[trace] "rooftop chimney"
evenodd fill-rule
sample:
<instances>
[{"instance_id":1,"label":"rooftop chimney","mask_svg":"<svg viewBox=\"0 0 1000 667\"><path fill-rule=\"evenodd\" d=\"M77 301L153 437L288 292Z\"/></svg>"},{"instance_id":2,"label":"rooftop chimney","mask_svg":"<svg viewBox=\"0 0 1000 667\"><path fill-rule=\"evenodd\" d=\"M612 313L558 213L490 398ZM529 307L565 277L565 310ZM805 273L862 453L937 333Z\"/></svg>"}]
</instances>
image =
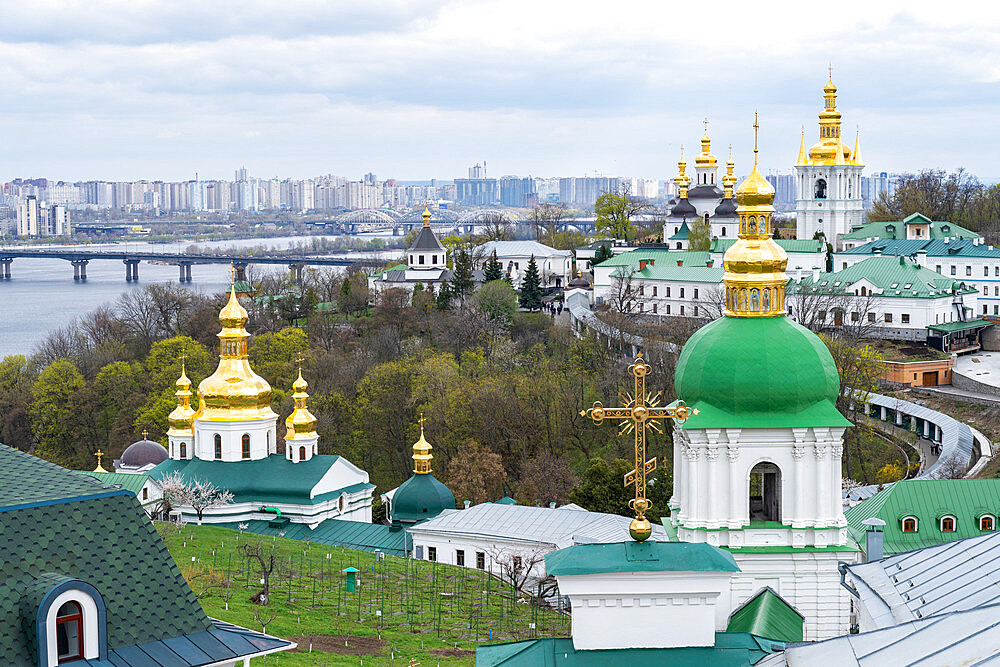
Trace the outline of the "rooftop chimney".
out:
<instances>
[{"instance_id":1,"label":"rooftop chimney","mask_svg":"<svg viewBox=\"0 0 1000 667\"><path fill-rule=\"evenodd\" d=\"M886 524L884 521L875 517L871 517L861 522L866 526L865 539L865 550L866 562L880 560L883 556L883 538L884 540L883 528Z\"/></svg>"},{"instance_id":2,"label":"rooftop chimney","mask_svg":"<svg viewBox=\"0 0 1000 667\"><path fill-rule=\"evenodd\" d=\"M469 509L471 502L470 500L465 500L464 503L464 509Z\"/></svg>"},{"instance_id":3,"label":"rooftop chimney","mask_svg":"<svg viewBox=\"0 0 1000 667\"><path fill-rule=\"evenodd\" d=\"M713 259L710 259L706 261L706 266L710 268L713 267L714 261Z\"/></svg>"},{"instance_id":4,"label":"rooftop chimney","mask_svg":"<svg viewBox=\"0 0 1000 667\"><path fill-rule=\"evenodd\" d=\"M677 266L683 266L683 260L677 260Z\"/></svg>"},{"instance_id":5,"label":"rooftop chimney","mask_svg":"<svg viewBox=\"0 0 1000 667\"><path fill-rule=\"evenodd\" d=\"M553 501L549 503L549 508L551 509L555 509L556 507L556 502Z\"/></svg>"}]
</instances>

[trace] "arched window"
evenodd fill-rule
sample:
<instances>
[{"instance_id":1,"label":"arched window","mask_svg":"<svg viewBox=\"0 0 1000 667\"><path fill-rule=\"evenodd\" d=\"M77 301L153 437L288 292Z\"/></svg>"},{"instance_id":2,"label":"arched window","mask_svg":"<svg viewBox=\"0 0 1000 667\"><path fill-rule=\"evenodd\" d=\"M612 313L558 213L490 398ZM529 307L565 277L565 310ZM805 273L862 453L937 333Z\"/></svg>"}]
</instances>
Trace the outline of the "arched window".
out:
<instances>
[{"instance_id":1,"label":"arched window","mask_svg":"<svg viewBox=\"0 0 1000 667\"><path fill-rule=\"evenodd\" d=\"M186 448L186 444L185 442L181 442L179 446L179 458L181 459L185 459L187 455Z\"/></svg>"},{"instance_id":2,"label":"arched window","mask_svg":"<svg viewBox=\"0 0 1000 667\"><path fill-rule=\"evenodd\" d=\"M722 227L721 232L722 236L725 237L726 235L726 227Z\"/></svg>"},{"instance_id":3,"label":"arched window","mask_svg":"<svg viewBox=\"0 0 1000 667\"><path fill-rule=\"evenodd\" d=\"M863 296L867 296L867 291L865 286L861 286L860 291L860 295Z\"/></svg>"},{"instance_id":4,"label":"arched window","mask_svg":"<svg viewBox=\"0 0 1000 667\"><path fill-rule=\"evenodd\" d=\"M818 179L815 184L814 199L825 199L827 190L827 182L823 179Z\"/></svg>"},{"instance_id":5,"label":"arched window","mask_svg":"<svg viewBox=\"0 0 1000 667\"><path fill-rule=\"evenodd\" d=\"M214 455L215 459L222 459L222 438L220 434L214 434Z\"/></svg>"},{"instance_id":6,"label":"arched window","mask_svg":"<svg viewBox=\"0 0 1000 667\"><path fill-rule=\"evenodd\" d=\"M956 521L955 516L947 515L940 518L940 532L955 532L956 528Z\"/></svg>"},{"instance_id":7,"label":"arched window","mask_svg":"<svg viewBox=\"0 0 1000 667\"><path fill-rule=\"evenodd\" d=\"M247 434L243 434L242 439L242 459L249 459L251 455L250 440L250 436Z\"/></svg>"},{"instance_id":8,"label":"arched window","mask_svg":"<svg viewBox=\"0 0 1000 667\"><path fill-rule=\"evenodd\" d=\"M979 527L980 531L986 532L990 532L995 530L995 523L996 525L995 517L991 515L982 515L979 520Z\"/></svg>"},{"instance_id":9,"label":"arched window","mask_svg":"<svg viewBox=\"0 0 1000 667\"><path fill-rule=\"evenodd\" d=\"M56 615L56 631L57 653L59 663L80 659L84 658L84 640L83 613L79 604L74 601L68 601L60 606Z\"/></svg>"},{"instance_id":10,"label":"arched window","mask_svg":"<svg viewBox=\"0 0 1000 667\"><path fill-rule=\"evenodd\" d=\"M342 513L344 511L345 503L344 496L339 497L339 511Z\"/></svg>"},{"instance_id":11,"label":"arched window","mask_svg":"<svg viewBox=\"0 0 1000 667\"><path fill-rule=\"evenodd\" d=\"M751 521L781 521L780 501L781 487L780 470L775 464L768 462L762 462L754 466L750 472L749 487L749 517Z\"/></svg>"},{"instance_id":12,"label":"arched window","mask_svg":"<svg viewBox=\"0 0 1000 667\"><path fill-rule=\"evenodd\" d=\"M306 453L306 449L304 446L300 446L299 451L299 461L301 461L305 460Z\"/></svg>"},{"instance_id":13,"label":"arched window","mask_svg":"<svg viewBox=\"0 0 1000 667\"><path fill-rule=\"evenodd\" d=\"M907 533L914 533L918 532L918 522L917 518L912 516L907 516L902 521L902 532Z\"/></svg>"}]
</instances>

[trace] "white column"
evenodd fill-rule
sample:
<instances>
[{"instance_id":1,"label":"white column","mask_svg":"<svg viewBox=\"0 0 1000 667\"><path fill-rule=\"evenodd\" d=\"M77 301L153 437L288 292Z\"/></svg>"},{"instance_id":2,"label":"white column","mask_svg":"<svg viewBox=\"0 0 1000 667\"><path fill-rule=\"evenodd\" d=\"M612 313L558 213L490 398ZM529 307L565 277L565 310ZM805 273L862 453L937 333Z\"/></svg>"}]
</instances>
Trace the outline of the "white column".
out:
<instances>
[{"instance_id":1,"label":"white column","mask_svg":"<svg viewBox=\"0 0 1000 667\"><path fill-rule=\"evenodd\" d=\"M688 501L689 509L687 515L688 520L692 522L698 522L701 518L701 481L699 477L700 462L699 462L700 450L696 443L690 443L687 451L688 457L689 487Z\"/></svg>"},{"instance_id":2,"label":"white column","mask_svg":"<svg viewBox=\"0 0 1000 667\"><path fill-rule=\"evenodd\" d=\"M681 456L681 446L680 441L681 437L681 430L675 425L673 431L673 456L672 460L673 466L673 484L671 497L668 504L672 514L676 511L680 504L681 497L680 486L682 482L680 472L682 467Z\"/></svg>"},{"instance_id":3,"label":"white column","mask_svg":"<svg viewBox=\"0 0 1000 667\"><path fill-rule=\"evenodd\" d=\"M708 504L706 516L706 521L710 522L709 527L719 527L722 513L719 507L719 496L718 477L719 457L720 449L717 442L712 442L706 450L707 458L706 465L708 474L707 491Z\"/></svg>"},{"instance_id":4,"label":"white column","mask_svg":"<svg viewBox=\"0 0 1000 667\"><path fill-rule=\"evenodd\" d=\"M829 496L830 503L828 517L829 515L831 526L840 524L841 512L838 508L842 507L842 472L841 465L843 450L843 446L838 442L833 442L830 447L831 458L830 459L830 478L831 488Z\"/></svg>"},{"instance_id":5,"label":"white column","mask_svg":"<svg viewBox=\"0 0 1000 667\"><path fill-rule=\"evenodd\" d=\"M690 500L689 470L687 456L688 443L682 440L678 449L678 458L675 463L678 473L679 492L678 492L679 510L677 514L678 521L685 522L690 510L689 504Z\"/></svg>"},{"instance_id":6,"label":"white column","mask_svg":"<svg viewBox=\"0 0 1000 667\"><path fill-rule=\"evenodd\" d=\"M731 526L736 527L742 526L744 521L742 501L746 491L738 462L740 451L736 442L731 439L726 451L730 485L728 490L729 504L728 518Z\"/></svg>"},{"instance_id":7,"label":"white column","mask_svg":"<svg viewBox=\"0 0 1000 667\"><path fill-rule=\"evenodd\" d=\"M815 527L822 527L827 525L829 514L827 508L827 501L829 477L826 467L827 463L827 442L817 441L814 446L816 495L817 502L815 507L817 522Z\"/></svg>"}]
</instances>

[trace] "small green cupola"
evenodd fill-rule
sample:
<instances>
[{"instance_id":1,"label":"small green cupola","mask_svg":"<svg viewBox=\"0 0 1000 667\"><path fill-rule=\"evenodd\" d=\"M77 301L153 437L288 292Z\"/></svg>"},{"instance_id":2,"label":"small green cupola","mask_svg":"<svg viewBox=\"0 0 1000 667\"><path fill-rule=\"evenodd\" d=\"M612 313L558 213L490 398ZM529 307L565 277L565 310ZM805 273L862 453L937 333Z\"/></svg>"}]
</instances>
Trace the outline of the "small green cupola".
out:
<instances>
[{"instance_id":1,"label":"small green cupola","mask_svg":"<svg viewBox=\"0 0 1000 667\"><path fill-rule=\"evenodd\" d=\"M390 514L393 523L415 523L437 517L444 509L455 509L455 498L449 488L435 478L431 470L432 446L425 438L423 425L424 419L421 413L420 424L420 437L413 446L414 474L398 488L392 496Z\"/></svg>"}]
</instances>

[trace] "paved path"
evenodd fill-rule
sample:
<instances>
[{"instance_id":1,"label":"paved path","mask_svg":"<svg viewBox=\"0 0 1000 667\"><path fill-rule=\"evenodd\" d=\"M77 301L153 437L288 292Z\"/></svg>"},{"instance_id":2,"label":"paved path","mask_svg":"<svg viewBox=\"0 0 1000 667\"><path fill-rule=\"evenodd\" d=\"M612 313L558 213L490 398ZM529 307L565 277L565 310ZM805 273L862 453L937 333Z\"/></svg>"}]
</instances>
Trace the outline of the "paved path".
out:
<instances>
[{"instance_id":1,"label":"paved path","mask_svg":"<svg viewBox=\"0 0 1000 667\"><path fill-rule=\"evenodd\" d=\"M923 386L912 388L911 391L916 390L915 393L926 392L930 394L935 394L961 401L963 399L979 403L986 403L1000 406L1000 396L989 394L959 389L949 385L940 385L936 386Z\"/></svg>"}]
</instances>

